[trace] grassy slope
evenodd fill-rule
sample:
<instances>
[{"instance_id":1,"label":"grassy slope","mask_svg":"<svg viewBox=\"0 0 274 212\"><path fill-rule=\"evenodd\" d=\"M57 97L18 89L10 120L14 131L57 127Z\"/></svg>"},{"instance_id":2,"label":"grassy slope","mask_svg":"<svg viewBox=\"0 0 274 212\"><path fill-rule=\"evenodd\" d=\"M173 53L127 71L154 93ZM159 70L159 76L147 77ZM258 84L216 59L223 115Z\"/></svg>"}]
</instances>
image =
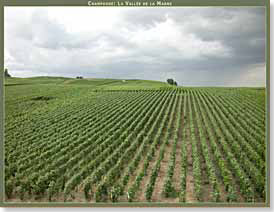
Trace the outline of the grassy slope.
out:
<instances>
[{"instance_id":1,"label":"grassy slope","mask_svg":"<svg viewBox=\"0 0 274 212\"><path fill-rule=\"evenodd\" d=\"M163 87L168 87L170 86L166 83L158 81L144 80L129 80L107 79L80 79L82 80L70 78L56 77L34 77L32 78L6 78L5 81L5 85L6 87L10 86L23 85L46 84L52 84L62 86L69 86L67 85L76 86L84 86L88 85L90 89L91 87L97 90L111 90L144 89L155 89Z\"/></svg>"},{"instance_id":2,"label":"grassy slope","mask_svg":"<svg viewBox=\"0 0 274 212\"><path fill-rule=\"evenodd\" d=\"M131 80L103 79L87 79L79 80L71 78L51 77L37 77L33 78L6 78L4 83L5 101L5 111L7 120L14 119L14 117L19 117L19 119L23 117L27 114L32 116L30 117L36 117L37 114L49 114L57 110L62 110L62 108L69 107L73 105L77 105L86 104L86 100L95 101L101 96L96 92L91 92L97 90L133 90L158 89L164 87L171 87L166 83L154 81L140 80ZM49 101L37 101L34 99L40 97L47 97L52 99Z\"/></svg>"}]
</instances>

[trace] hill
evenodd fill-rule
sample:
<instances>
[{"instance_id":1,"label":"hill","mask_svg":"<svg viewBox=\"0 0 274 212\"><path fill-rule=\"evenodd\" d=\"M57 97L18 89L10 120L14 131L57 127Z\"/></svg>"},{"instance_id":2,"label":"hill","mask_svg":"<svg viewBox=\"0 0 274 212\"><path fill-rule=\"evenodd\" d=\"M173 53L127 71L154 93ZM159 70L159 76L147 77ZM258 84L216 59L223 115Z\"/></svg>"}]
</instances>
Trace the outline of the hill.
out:
<instances>
[{"instance_id":1,"label":"hill","mask_svg":"<svg viewBox=\"0 0 274 212\"><path fill-rule=\"evenodd\" d=\"M60 77L33 77L29 78L11 78L5 79L4 85L7 86L28 85L39 84L49 84L60 85L69 86L67 85L76 86L88 86L93 88L97 90L124 90L147 89L158 89L164 87L171 87L167 83L158 81L149 80L127 79L105 79L95 78L79 79Z\"/></svg>"},{"instance_id":2,"label":"hill","mask_svg":"<svg viewBox=\"0 0 274 212\"><path fill-rule=\"evenodd\" d=\"M266 173L268 168L265 164L267 143L266 124L266 93L264 88L171 87L167 85L169 89L142 90L142 88L156 88L166 84L161 82L141 80L91 79L79 80L68 78L39 77L24 79L10 79L6 81L5 94L5 127L4 132L5 140L5 193L7 202L74 202L79 201L83 203L108 202L143 202L212 203L238 203L249 202L264 203L266 198ZM127 89L129 90L101 90L99 89Z\"/></svg>"}]
</instances>

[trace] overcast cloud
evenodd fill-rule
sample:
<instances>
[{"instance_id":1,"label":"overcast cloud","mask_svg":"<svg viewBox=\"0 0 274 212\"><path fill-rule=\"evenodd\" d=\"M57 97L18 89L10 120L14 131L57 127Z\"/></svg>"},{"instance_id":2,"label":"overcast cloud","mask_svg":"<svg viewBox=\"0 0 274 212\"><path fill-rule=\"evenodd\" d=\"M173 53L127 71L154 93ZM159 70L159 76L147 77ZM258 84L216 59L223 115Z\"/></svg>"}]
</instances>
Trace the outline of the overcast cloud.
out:
<instances>
[{"instance_id":1,"label":"overcast cloud","mask_svg":"<svg viewBox=\"0 0 274 212\"><path fill-rule=\"evenodd\" d=\"M5 7L5 65L13 76L21 77L38 76L63 76L74 77L80 75L93 78L145 79L165 81L169 78L174 78L180 85L197 86L265 86L266 75L265 62L265 10L261 7L226 8L216 7L190 8L138 8L68 7L46 7L42 8L36 7Z\"/></svg>"}]
</instances>

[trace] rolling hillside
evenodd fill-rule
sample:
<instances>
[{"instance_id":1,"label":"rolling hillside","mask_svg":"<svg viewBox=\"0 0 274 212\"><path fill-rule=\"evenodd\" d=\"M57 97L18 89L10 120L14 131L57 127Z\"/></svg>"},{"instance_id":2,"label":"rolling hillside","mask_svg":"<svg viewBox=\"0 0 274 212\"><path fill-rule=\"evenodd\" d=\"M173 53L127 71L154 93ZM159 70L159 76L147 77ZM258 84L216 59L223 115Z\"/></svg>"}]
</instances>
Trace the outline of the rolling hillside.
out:
<instances>
[{"instance_id":1,"label":"rolling hillside","mask_svg":"<svg viewBox=\"0 0 274 212\"><path fill-rule=\"evenodd\" d=\"M266 198L266 123L265 88L180 87L170 86L166 83L156 81L104 79L78 79L55 77L36 77L34 78L8 78L5 82L5 197L7 202L122 202L156 202L217 203L238 202L252 202L263 203Z\"/></svg>"},{"instance_id":2,"label":"rolling hillside","mask_svg":"<svg viewBox=\"0 0 274 212\"><path fill-rule=\"evenodd\" d=\"M48 84L53 84L61 86L73 85L78 86L88 86L98 90L125 90L146 89L158 89L164 87L171 87L167 83L158 81L147 80L127 79L101 79L95 78L79 79L60 77L33 77L29 78L5 78L5 86L27 85Z\"/></svg>"}]
</instances>

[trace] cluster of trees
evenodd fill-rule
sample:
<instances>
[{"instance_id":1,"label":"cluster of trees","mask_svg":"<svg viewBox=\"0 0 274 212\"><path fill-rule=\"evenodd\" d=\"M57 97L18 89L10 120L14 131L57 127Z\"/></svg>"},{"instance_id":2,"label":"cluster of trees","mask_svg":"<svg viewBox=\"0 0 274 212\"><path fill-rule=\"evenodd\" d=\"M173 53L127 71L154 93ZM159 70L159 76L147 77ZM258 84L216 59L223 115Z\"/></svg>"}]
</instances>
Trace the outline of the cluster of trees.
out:
<instances>
[{"instance_id":1,"label":"cluster of trees","mask_svg":"<svg viewBox=\"0 0 274 212\"><path fill-rule=\"evenodd\" d=\"M177 86L177 82L175 80L171 79L167 79L167 82L168 84Z\"/></svg>"},{"instance_id":2,"label":"cluster of trees","mask_svg":"<svg viewBox=\"0 0 274 212\"><path fill-rule=\"evenodd\" d=\"M81 76L77 76L76 79L83 79L83 77Z\"/></svg>"}]
</instances>

